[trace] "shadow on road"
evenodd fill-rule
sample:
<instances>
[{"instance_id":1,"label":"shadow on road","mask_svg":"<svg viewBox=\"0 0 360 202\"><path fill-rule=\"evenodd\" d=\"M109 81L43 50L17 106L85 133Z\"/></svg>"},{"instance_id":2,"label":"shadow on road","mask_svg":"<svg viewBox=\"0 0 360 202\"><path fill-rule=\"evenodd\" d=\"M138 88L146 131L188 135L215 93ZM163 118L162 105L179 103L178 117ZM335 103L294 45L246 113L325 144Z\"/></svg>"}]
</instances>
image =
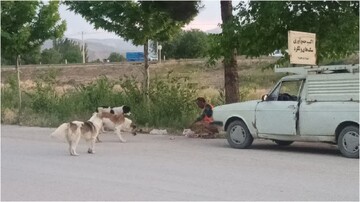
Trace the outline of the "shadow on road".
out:
<instances>
[{"instance_id":1,"label":"shadow on road","mask_svg":"<svg viewBox=\"0 0 360 202\"><path fill-rule=\"evenodd\" d=\"M253 141L255 142L247 149L250 150L262 151L271 152L284 152L299 153L314 154L332 156L337 156L342 157L342 156L336 145L332 145L327 143L314 143L296 142L291 145L287 146L280 146L270 141L265 141L257 142ZM214 142L212 145L216 147L226 148L233 149L228 145L226 140L223 141L225 142Z\"/></svg>"},{"instance_id":2,"label":"shadow on road","mask_svg":"<svg viewBox=\"0 0 360 202\"><path fill-rule=\"evenodd\" d=\"M306 144L298 145L280 146L273 144L255 144L250 147L250 149L254 149L270 151L270 152L274 151L278 152L279 151L287 152L300 153L306 153L317 154L326 155L337 156L341 156L340 152L338 151L337 147L330 145L326 147L319 147L316 145Z\"/></svg>"}]
</instances>

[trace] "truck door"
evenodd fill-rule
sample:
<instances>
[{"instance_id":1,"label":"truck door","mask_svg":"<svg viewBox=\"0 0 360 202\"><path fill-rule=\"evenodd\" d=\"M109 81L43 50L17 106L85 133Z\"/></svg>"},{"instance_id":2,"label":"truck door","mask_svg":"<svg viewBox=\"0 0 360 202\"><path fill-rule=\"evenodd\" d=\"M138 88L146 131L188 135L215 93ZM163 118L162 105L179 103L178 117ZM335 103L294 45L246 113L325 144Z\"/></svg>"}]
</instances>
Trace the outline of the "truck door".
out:
<instances>
[{"instance_id":1,"label":"truck door","mask_svg":"<svg viewBox=\"0 0 360 202\"><path fill-rule=\"evenodd\" d=\"M298 116L298 107L300 92L303 80L292 80L279 82L277 86L264 101L258 103L256 110L255 117L256 122L255 123L259 134L265 134L288 135L296 135L296 131Z\"/></svg>"}]
</instances>

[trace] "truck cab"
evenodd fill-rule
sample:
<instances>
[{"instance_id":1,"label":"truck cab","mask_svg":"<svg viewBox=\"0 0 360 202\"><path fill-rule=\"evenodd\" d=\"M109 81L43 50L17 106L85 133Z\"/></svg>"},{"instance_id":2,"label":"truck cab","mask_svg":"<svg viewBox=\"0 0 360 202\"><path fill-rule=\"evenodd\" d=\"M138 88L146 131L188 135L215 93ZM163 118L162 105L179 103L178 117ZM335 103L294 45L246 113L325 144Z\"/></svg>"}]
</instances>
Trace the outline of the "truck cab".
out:
<instances>
[{"instance_id":1,"label":"truck cab","mask_svg":"<svg viewBox=\"0 0 360 202\"><path fill-rule=\"evenodd\" d=\"M347 157L355 158L359 158L359 64L356 65L338 65L330 66L275 68L275 72L282 72L293 73L293 75L283 77L272 89L269 93L263 96L261 100L250 101L219 106L214 108L214 119L216 123L219 123L226 132L226 137L231 147L238 148L248 148L256 138L273 140L277 144L282 146L289 145L295 141L320 142L325 142L337 144L342 154Z\"/></svg>"}]
</instances>

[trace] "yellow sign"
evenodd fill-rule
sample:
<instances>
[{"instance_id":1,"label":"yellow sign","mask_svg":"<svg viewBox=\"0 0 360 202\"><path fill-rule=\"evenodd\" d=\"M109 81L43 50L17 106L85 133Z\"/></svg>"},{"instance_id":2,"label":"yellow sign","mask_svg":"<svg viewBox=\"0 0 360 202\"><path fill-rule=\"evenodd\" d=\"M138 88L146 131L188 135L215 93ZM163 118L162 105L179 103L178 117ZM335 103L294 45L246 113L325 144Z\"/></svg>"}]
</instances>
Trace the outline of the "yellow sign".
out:
<instances>
[{"instance_id":1,"label":"yellow sign","mask_svg":"<svg viewBox=\"0 0 360 202\"><path fill-rule=\"evenodd\" d=\"M316 34L312 33L302 32L293 31L289 31L288 34L288 49L290 57L290 63L293 64L314 65L316 65Z\"/></svg>"}]
</instances>

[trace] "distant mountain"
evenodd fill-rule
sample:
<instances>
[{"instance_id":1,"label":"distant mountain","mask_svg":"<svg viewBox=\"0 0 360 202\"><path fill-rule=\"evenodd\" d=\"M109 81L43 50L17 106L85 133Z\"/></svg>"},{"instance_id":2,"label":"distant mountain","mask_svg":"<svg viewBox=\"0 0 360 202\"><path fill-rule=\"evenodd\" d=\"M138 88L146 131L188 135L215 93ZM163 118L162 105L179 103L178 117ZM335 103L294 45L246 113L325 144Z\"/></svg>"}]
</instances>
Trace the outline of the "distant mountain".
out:
<instances>
[{"instance_id":1,"label":"distant mountain","mask_svg":"<svg viewBox=\"0 0 360 202\"><path fill-rule=\"evenodd\" d=\"M207 33L214 34L218 34L222 32L222 29L220 27L216 27L216 28L205 31Z\"/></svg>"},{"instance_id":2,"label":"distant mountain","mask_svg":"<svg viewBox=\"0 0 360 202\"><path fill-rule=\"evenodd\" d=\"M136 46L134 45L130 42L126 42L125 40L121 39L85 39L84 41L87 45L88 53L89 57L89 61L93 61L98 59L102 60L109 57L109 56L112 52L116 52L121 54L125 56L126 52L143 52L143 46ZM41 48L42 50L50 48L52 48L52 41L50 40L45 41L45 42ZM222 32L220 27L216 27L216 28L206 31L206 33L213 33L217 34ZM81 44L82 43L80 39L68 38L75 41Z\"/></svg>"},{"instance_id":3,"label":"distant mountain","mask_svg":"<svg viewBox=\"0 0 360 202\"><path fill-rule=\"evenodd\" d=\"M134 46L132 43L124 41L123 39L87 39L83 41L87 44L88 53L89 57L89 61L92 61L98 59L102 60L103 59L108 58L108 57L112 52L116 52L121 54L125 56L125 52L143 51L143 47L141 46ZM50 40L46 40L41 49L44 50L42 49L52 48L52 41ZM68 38L75 41L81 44L82 42L81 40L72 38Z\"/></svg>"}]
</instances>

